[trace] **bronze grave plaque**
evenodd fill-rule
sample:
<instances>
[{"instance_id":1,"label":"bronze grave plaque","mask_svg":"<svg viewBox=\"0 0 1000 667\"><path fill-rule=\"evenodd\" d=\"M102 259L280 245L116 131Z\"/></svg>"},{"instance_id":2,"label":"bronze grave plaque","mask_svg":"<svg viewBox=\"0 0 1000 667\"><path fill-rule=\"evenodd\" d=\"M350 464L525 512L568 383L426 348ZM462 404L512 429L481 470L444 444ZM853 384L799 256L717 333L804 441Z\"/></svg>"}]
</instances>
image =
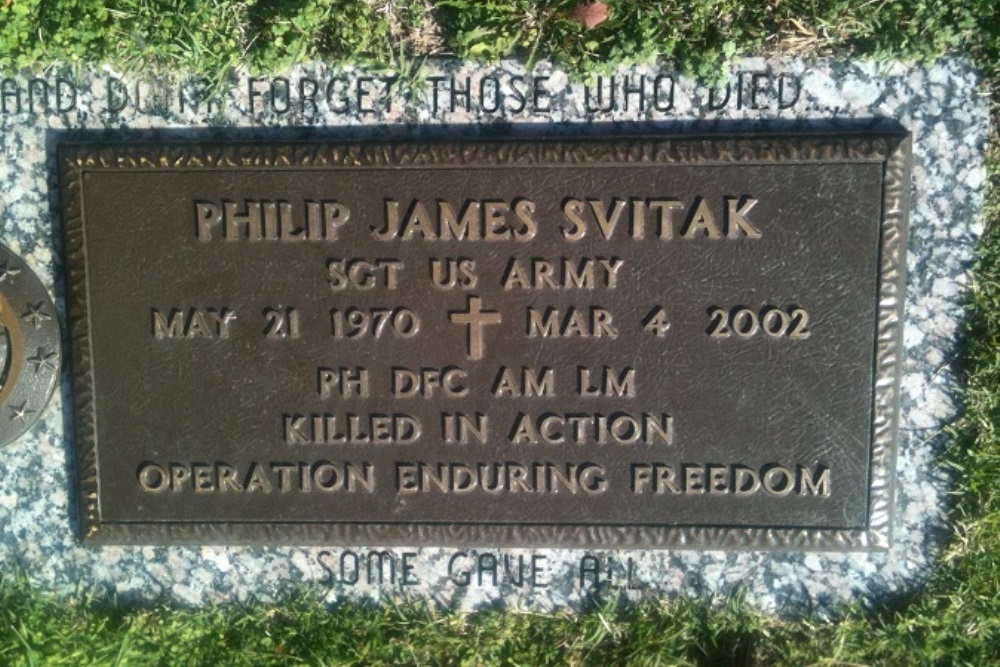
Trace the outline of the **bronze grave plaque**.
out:
<instances>
[{"instance_id":1,"label":"bronze grave plaque","mask_svg":"<svg viewBox=\"0 0 1000 667\"><path fill-rule=\"evenodd\" d=\"M897 418L909 152L906 135L849 133L401 143L71 143L60 147L82 537L92 543L400 544L759 549L869 549L887 546Z\"/></svg>"}]
</instances>

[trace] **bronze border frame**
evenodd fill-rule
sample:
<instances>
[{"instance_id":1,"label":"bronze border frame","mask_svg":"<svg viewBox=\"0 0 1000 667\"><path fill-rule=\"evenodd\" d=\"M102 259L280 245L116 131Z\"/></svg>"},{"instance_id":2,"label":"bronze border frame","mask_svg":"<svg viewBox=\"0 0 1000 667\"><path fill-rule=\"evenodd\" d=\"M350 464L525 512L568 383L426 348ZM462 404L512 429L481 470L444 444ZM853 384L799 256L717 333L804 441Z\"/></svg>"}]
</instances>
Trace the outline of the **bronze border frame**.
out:
<instances>
[{"instance_id":1,"label":"bronze border frame","mask_svg":"<svg viewBox=\"0 0 1000 667\"><path fill-rule=\"evenodd\" d=\"M530 547L768 550L885 550L890 544L894 469L897 448L909 198L911 139L908 133L690 135L604 139L566 138L376 143L276 143L253 142L67 143L58 147L65 235L67 302L72 358L80 533L86 544L168 544L509 546ZM883 193L878 284L878 315L874 361L874 402L867 530L799 528L545 525L294 523L197 523L179 522L111 523L101 520L94 388L91 367L82 177L88 170L206 168L418 166L638 163L702 164L750 162L792 162L878 161L883 164Z\"/></svg>"}]
</instances>

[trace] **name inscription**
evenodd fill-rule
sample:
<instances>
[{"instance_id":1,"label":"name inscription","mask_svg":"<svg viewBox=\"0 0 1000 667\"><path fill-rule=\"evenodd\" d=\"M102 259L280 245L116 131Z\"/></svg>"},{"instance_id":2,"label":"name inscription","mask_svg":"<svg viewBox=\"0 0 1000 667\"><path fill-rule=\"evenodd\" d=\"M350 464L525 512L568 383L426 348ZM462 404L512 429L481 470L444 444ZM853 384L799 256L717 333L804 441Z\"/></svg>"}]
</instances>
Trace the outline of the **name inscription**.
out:
<instances>
[{"instance_id":1,"label":"name inscription","mask_svg":"<svg viewBox=\"0 0 1000 667\"><path fill-rule=\"evenodd\" d=\"M90 160L92 147L75 147L63 154L70 262L86 279L86 290L71 281L73 327L86 347L77 351L78 414L83 460L106 451L80 482L97 488L101 502L84 515L85 537L100 541L268 540L388 543L594 543L594 528L607 528L628 543L728 545L738 535L748 547L780 547L788 539L870 548L878 443L873 414L893 420L895 407L879 395L879 342L880 292L892 285L878 256L885 241L885 170L901 143L894 138L824 138L798 140L811 159L770 149L776 139L735 139L717 154L696 140L514 144L296 146L151 147L142 151L186 156L169 162L139 157L123 146L115 160Z\"/></svg>"}]
</instances>

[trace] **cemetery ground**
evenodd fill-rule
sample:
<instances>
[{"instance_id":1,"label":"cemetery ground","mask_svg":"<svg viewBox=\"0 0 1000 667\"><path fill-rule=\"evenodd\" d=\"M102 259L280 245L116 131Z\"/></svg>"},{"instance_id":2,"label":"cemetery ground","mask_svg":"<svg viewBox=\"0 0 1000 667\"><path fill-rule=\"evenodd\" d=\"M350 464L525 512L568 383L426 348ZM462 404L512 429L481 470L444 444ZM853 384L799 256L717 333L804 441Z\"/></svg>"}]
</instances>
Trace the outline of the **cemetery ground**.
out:
<instances>
[{"instance_id":1,"label":"cemetery ground","mask_svg":"<svg viewBox=\"0 0 1000 667\"><path fill-rule=\"evenodd\" d=\"M328 610L306 589L293 594L279 606L252 602L193 610L170 604L135 606L86 592L63 599L33 589L24 573L0 573L0 662L7 664L560 664L990 664L1000 661L1000 328L1000 151L994 110L984 236L973 273L961 365L963 414L948 430L938 465L953 472L952 505L946 509L951 530L933 572L920 585L873 608L843 608L827 619L790 620L759 614L739 599L650 601L632 607L607 598L580 612L534 613L496 609L464 614L417 603L342 603ZM605 21L601 6L580 7L578 2L430 0L200 2L196 0L9 0L0 3L0 73L47 66L111 62L121 67L220 76L240 64L265 73L305 59L412 70L427 56L549 58L583 76L617 64L657 57L704 78L717 75L726 60L742 54L929 59L949 51L962 53L983 68L983 93L1000 103L1000 20L994 0L915 0L907 3L840 0L825 2L722 0L611 3Z\"/></svg>"}]
</instances>

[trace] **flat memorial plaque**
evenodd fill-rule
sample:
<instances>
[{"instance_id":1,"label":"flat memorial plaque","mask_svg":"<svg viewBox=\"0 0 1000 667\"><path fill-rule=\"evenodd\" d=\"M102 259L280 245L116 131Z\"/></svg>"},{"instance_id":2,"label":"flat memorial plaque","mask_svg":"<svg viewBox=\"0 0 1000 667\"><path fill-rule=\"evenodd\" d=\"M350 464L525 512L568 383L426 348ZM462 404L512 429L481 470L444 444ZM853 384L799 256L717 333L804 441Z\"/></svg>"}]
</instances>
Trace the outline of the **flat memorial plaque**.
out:
<instances>
[{"instance_id":1,"label":"flat memorial plaque","mask_svg":"<svg viewBox=\"0 0 1000 667\"><path fill-rule=\"evenodd\" d=\"M872 549L888 545L892 461L896 435L909 147L905 134L810 134L361 144L291 143L74 143L60 147L82 534L91 543L402 544L759 549Z\"/></svg>"}]
</instances>

